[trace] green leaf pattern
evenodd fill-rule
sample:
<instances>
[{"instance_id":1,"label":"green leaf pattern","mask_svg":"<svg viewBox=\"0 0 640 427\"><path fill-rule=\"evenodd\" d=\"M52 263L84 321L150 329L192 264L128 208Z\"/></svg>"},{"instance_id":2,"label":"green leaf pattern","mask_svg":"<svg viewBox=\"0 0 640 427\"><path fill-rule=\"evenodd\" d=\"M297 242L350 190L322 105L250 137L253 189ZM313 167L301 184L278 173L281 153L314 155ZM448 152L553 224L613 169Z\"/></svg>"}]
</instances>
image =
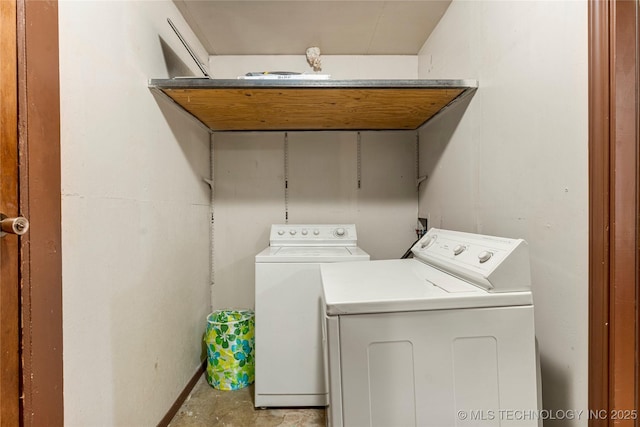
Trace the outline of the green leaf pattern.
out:
<instances>
[{"instance_id":1,"label":"green leaf pattern","mask_svg":"<svg viewBox=\"0 0 640 427\"><path fill-rule=\"evenodd\" d=\"M255 378L255 363L254 359L255 339L254 335L255 325L255 318L253 310L216 310L207 317L207 327L204 339L207 347L207 367L206 374L209 384L218 390L236 390L247 386L253 383Z\"/></svg>"}]
</instances>

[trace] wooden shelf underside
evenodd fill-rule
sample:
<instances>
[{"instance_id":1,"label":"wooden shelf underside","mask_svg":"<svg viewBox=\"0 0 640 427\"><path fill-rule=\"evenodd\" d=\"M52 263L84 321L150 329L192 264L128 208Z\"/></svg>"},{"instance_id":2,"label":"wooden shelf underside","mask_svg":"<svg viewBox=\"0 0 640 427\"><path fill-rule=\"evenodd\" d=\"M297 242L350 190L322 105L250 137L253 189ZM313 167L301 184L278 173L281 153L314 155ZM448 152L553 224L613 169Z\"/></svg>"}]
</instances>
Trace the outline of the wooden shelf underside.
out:
<instances>
[{"instance_id":1,"label":"wooden shelf underside","mask_svg":"<svg viewBox=\"0 0 640 427\"><path fill-rule=\"evenodd\" d=\"M474 91L477 85L474 81L463 81L466 85L454 83L459 81L440 81L436 84L429 80L341 81L270 81L216 80L196 79L192 81L178 80L151 80L150 86L161 91L213 131L334 130L415 130L444 108L467 93Z\"/></svg>"}]
</instances>

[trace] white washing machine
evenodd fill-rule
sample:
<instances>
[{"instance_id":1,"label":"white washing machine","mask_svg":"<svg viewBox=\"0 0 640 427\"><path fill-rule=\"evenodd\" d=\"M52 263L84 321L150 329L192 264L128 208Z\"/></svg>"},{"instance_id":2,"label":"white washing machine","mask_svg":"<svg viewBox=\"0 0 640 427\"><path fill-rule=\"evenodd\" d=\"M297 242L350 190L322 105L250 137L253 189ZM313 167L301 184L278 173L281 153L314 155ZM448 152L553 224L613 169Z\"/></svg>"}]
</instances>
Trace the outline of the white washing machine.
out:
<instances>
[{"instance_id":1,"label":"white washing machine","mask_svg":"<svg viewBox=\"0 0 640 427\"><path fill-rule=\"evenodd\" d=\"M325 385L322 340L322 313L320 268L321 264L369 260L369 255L357 246L356 226L352 224L323 225L319 224L290 225L271 225L270 246L255 256L255 407L327 406L327 390Z\"/></svg>"},{"instance_id":2,"label":"white washing machine","mask_svg":"<svg viewBox=\"0 0 640 427\"><path fill-rule=\"evenodd\" d=\"M442 427L465 426L538 426L541 406L528 249L526 241L435 229L431 229L412 249L414 259L323 265L321 269L325 320L325 359L329 392L328 424L335 427L348 426L423 426Z\"/></svg>"}]
</instances>

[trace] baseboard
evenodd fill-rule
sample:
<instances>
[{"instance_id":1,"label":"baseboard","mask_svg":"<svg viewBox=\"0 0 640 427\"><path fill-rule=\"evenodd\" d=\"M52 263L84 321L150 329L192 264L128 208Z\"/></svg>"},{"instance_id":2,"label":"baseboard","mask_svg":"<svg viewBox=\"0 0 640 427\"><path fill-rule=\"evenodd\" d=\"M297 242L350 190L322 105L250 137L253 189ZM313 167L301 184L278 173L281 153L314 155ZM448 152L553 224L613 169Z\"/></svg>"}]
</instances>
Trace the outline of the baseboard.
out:
<instances>
[{"instance_id":1,"label":"baseboard","mask_svg":"<svg viewBox=\"0 0 640 427\"><path fill-rule=\"evenodd\" d=\"M189 394L193 389L200 378L204 372L206 368L206 359L198 368L183 390L178 397L166 414L158 424L158 427L167 427L185 401Z\"/></svg>"}]
</instances>

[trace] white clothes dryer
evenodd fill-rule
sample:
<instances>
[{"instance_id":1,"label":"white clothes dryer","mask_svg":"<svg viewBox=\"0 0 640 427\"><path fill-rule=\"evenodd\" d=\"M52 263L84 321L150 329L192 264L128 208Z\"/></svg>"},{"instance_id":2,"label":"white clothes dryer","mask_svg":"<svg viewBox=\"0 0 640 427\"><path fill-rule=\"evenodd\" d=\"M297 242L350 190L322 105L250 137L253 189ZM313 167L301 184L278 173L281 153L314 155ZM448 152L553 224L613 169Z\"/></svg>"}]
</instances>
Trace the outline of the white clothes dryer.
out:
<instances>
[{"instance_id":1,"label":"white clothes dryer","mask_svg":"<svg viewBox=\"0 0 640 427\"><path fill-rule=\"evenodd\" d=\"M255 256L255 407L268 407L325 406L327 402L322 344L322 316L320 266L326 263L338 263L348 261L369 261L369 255L357 246L356 227L352 224L317 224L289 225L271 225L270 246Z\"/></svg>"},{"instance_id":2,"label":"white clothes dryer","mask_svg":"<svg viewBox=\"0 0 640 427\"><path fill-rule=\"evenodd\" d=\"M414 259L323 265L321 271L325 320L325 359L329 392L328 424L334 427L351 426L539 426L541 405L528 250L526 241L435 229L431 229L412 249Z\"/></svg>"}]
</instances>

